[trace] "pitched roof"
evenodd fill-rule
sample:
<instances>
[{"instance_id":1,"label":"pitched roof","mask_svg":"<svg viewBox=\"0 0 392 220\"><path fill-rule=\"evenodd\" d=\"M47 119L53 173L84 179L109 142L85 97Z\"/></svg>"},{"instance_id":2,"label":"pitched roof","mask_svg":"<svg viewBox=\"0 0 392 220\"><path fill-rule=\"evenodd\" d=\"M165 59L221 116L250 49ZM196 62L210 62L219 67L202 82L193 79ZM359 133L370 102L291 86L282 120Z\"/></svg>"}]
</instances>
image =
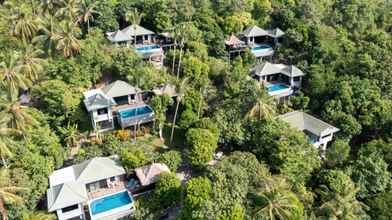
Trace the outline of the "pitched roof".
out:
<instances>
[{"instance_id":1,"label":"pitched roof","mask_svg":"<svg viewBox=\"0 0 392 220\"><path fill-rule=\"evenodd\" d=\"M233 46L245 44L244 42L239 39L234 35L232 34L225 42L226 45Z\"/></svg>"},{"instance_id":2,"label":"pitched roof","mask_svg":"<svg viewBox=\"0 0 392 220\"><path fill-rule=\"evenodd\" d=\"M290 77L303 76L306 74L300 70L300 69L293 65L277 64L273 64L269 62L264 62L262 63L257 65L253 68L251 70L252 73L259 76L263 76L275 74L280 73L284 74Z\"/></svg>"},{"instance_id":3,"label":"pitched roof","mask_svg":"<svg viewBox=\"0 0 392 220\"><path fill-rule=\"evenodd\" d=\"M107 38L112 42L119 42L130 41L134 38L131 35L127 35L127 34L120 30L117 31L108 33L106 34L108 35Z\"/></svg>"},{"instance_id":4,"label":"pitched roof","mask_svg":"<svg viewBox=\"0 0 392 220\"><path fill-rule=\"evenodd\" d=\"M138 178L143 186L148 185L154 183L158 180L160 174L164 172L170 172L170 170L165 164L159 163L153 163L153 164L141 167L135 169L135 172Z\"/></svg>"},{"instance_id":5,"label":"pitched roof","mask_svg":"<svg viewBox=\"0 0 392 220\"><path fill-rule=\"evenodd\" d=\"M278 116L281 120L282 120L286 122L291 126L298 129L302 131L306 130L309 131L314 134L320 136L331 133L334 133L339 131L339 129L313 116L304 112L298 111L294 111Z\"/></svg>"},{"instance_id":6,"label":"pitched roof","mask_svg":"<svg viewBox=\"0 0 392 220\"><path fill-rule=\"evenodd\" d=\"M101 90L97 89L95 90L90 90L85 92L84 95L85 96L84 103L85 105L87 110L90 111L96 110L102 108L106 108L116 104L114 100L111 98L105 95Z\"/></svg>"},{"instance_id":7,"label":"pitched roof","mask_svg":"<svg viewBox=\"0 0 392 220\"><path fill-rule=\"evenodd\" d=\"M50 187L47 191L48 208L49 212L72 205L87 201L88 198L85 186L86 184L98 181L104 179L125 174L124 168L114 159L106 157L96 157L78 164L60 169L53 172L49 177L49 181Z\"/></svg>"},{"instance_id":8,"label":"pitched roof","mask_svg":"<svg viewBox=\"0 0 392 220\"><path fill-rule=\"evenodd\" d=\"M160 87L157 87L153 89L153 93L156 95L167 95L171 97L174 97L178 95L176 88L176 86L170 84L166 84Z\"/></svg>"},{"instance_id":9,"label":"pitched roof","mask_svg":"<svg viewBox=\"0 0 392 220\"><path fill-rule=\"evenodd\" d=\"M47 190L47 199L48 211L51 212L62 208L81 203L88 201L88 197L85 186L83 184L75 182L68 182L58 185L54 186Z\"/></svg>"},{"instance_id":10,"label":"pitched roof","mask_svg":"<svg viewBox=\"0 0 392 220\"><path fill-rule=\"evenodd\" d=\"M105 157L97 157L92 159L91 159L79 164L73 166L74 171L75 175L75 181L86 184L115 176L126 174L124 168L115 160Z\"/></svg>"},{"instance_id":11,"label":"pitched roof","mask_svg":"<svg viewBox=\"0 0 392 220\"><path fill-rule=\"evenodd\" d=\"M242 35L246 37L252 37L265 36L269 35L268 31L265 30L257 26L251 26L253 27L249 27L242 32L241 35Z\"/></svg>"},{"instance_id":12,"label":"pitched roof","mask_svg":"<svg viewBox=\"0 0 392 220\"><path fill-rule=\"evenodd\" d=\"M137 94L135 93L142 91L138 88L134 87L123 81L119 80L116 81L111 83L103 88L102 90L107 96L111 98L115 97L124 96L132 94Z\"/></svg>"},{"instance_id":13,"label":"pitched roof","mask_svg":"<svg viewBox=\"0 0 392 220\"><path fill-rule=\"evenodd\" d=\"M136 36L147 35L151 35L155 34L154 32L147 29L139 25L131 25L121 30L122 32L128 36Z\"/></svg>"},{"instance_id":14,"label":"pitched roof","mask_svg":"<svg viewBox=\"0 0 392 220\"><path fill-rule=\"evenodd\" d=\"M268 34L270 37L277 38L281 37L285 35L285 31L284 33L281 29L278 28L274 28L276 29L268 30Z\"/></svg>"}]
</instances>

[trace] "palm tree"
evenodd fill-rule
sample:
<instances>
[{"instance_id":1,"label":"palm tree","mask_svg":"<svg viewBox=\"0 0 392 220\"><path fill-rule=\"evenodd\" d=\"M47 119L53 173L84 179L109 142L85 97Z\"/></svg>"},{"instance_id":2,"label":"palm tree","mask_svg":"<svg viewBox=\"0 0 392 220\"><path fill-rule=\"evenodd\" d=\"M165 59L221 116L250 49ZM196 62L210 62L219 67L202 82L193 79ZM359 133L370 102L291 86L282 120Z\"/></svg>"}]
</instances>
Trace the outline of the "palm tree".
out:
<instances>
[{"instance_id":1,"label":"palm tree","mask_svg":"<svg viewBox=\"0 0 392 220\"><path fill-rule=\"evenodd\" d=\"M54 15L54 13L56 9L56 8L60 6L60 2L57 0L41 0L41 6L43 10L43 12L49 12L50 15Z\"/></svg>"},{"instance_id":2,"label":"palm tree","mask_svg":"<svg viewBox=\"0 0 392 220\"><path fill-rule=\"evenodd\" d=\"M56 41L57 37L58 39L57 33L59 32L58 29L58 25L57 27L58 22L54 16L47 16L47 18L43 20L43 21L40 27L40 32L42 32L42 34L37 36L33 39L33 43L35 43L40 42L46 50L47 54L51 55L51 52L55 49Z\"/></svg>"},{"instance_id":3,"label":"palm tree","mask_svg":"<svg viewBox=\"0 0 392 220\"><path fill-rule=\"evenodd\" d=\"M30 81L22 74L21 73L22 67L19 63L19 56L15 53L11 53L7 59L0 63L0 78L2 86L7 89L9 97L10 96L17 96L19 89L24 89L24 90L28 88L30 84Z\"/></svg>"},{"instance_id":4,"label":"palm tree","mask_svg":"<svg viewBox=\"0 0 392 220\"><path fill-rule=\"evenodd\" d=\"M79 28L73 23L68 21L63 21L65 22L60 23L60 32L54 36L54 40L56 43L56 50L61 51L63 54L65 58L71 57L75 54L80 52L81 48L79 40L77 38L80 34L81 33Z\"/></svg>"},{"instance_id":5,"label":"palm tree","mask_svg":"<svg viewBox=\"0 0 392 220\"><path fill-rule=\"evenodd\" d=\"M177 42L177 32L175 28L173 32L172 31L172 36L174 40L173 53L172 69L171 71L174 76L175 72L175 64L176 58Z\"/></svg>"},{"instance_id":6,"label":"palm tree","mask_svg":"<svg viewBox=\"0 0 392 220\"><path fill-rule=\"evenodd\" d=\"M47 214L42 212L35 212L29 211L22 214L22 219L20 220L54 220L55 218L55 216L51 214Z\"/></svg>"},{"instance_id":7,"label":"palm tree","mask_svg":"<svg viewBox=\"0 0 392 220\"><path fill-rule=\"evenodd\" d=\"M12 26L12 34L25 42L31 40L39 29L39 21L40 21L38 16L34 16L31 10L31 6L27 4L20 4L16 1L8 1L4 3L4 7L9 9L9 13L5 16L6 18Z\"/></svg>"},{"instance_id":8,"label":"palm tree","mask_svg":"<svg viewBox=\"0 0 392 220\"><path fill-rule=\"evenodd\" d=\"M65 18L70 20L68 21L72 21L72 23L77 22L76 18L77 18L78 9L77 4L78 6L78 0L61 0L60 3L61 7L60 8L56 13L56 17Z\"/></svg>"},{"instance_id":9,"label":"palm tree","mask_svg":"<svg viewBox=\"0 0 392 220\"><path fill-rule=\"evenodd\" d=\"M38 121L37 121L30 115L28 111L26 111L28 107L24 106L21 105L18 101L16 97L13 97L8 96L4 97L0 97L0 109L3 109L0 113L0 124L4 125L5 124L10 128L12 128L22 132L28 127L26 126L34 126L38 125Z\"/></svg>"},{"instance_id":10,"label":"palm tree","mask_svg":"<svg viewBox=\"0 0 392 220\"><path fill-rule=\"evenodd\" d=\"M97 7L97 2L93 2L86 0L82 0L80 5L79 3L79 6L78 11L80 14L78 21L79 22L87 23L87 31L89 34L90 26L90 20L93 21L94 19L94 14L100 14L99 12L94 9Z\"/></svg>"},{"instance_id":11,"label":"palm tree","mask_svg":"<svg viewBox=\"0 0 392 220\"><path fill-rule=\"evenodd\" d=\"M42 73L43 69L43 65L45 61L45 60L40 57L43 53L44 52L40 49L35 48L33 45L27 45L20 58L20 61L21 71L27 79L28 79L33 82L39 79L39 75Z\"/></svg>"},{"instance_id":12,"label":"palm tree","mask_svg":"<svg viewBox=\"0 0 392 220\"><path fill-rule=\"evenodd\" d=\"M23 202L23 198L19 196L15 193L20 192L26 190L25 188L20 187L12 186L10 182L10 177L7 169L1 169L0 172L0 213L2 217L3 220L9 220L8 215L5 206L6 203L11 204L19 204Z\"/></svg>"},{"instance_id":13,"label":"palm tree","mask_svg":"<svg viewBox=\"0 0 392 220\"><path fill-rule=\"evenodd\" d=\"M258 85L257 98L256 102L251 108L248 113L247 112L246 118L255 118L259 120L266 119L271 119L273 118L275 114L274 102L262 89L264 88L261 88L260 84L256 84Z\"/></svg>"},{"instance_id":14,"label":"palm tree","mask_svg":"<svg viewBox=\"0 0 392 220\"><path fill-rule=\"evenodd\" d=\"M65 136L65 140L68 146L69 147L73 147L77 146L78 142L78 141L81 136L78 130L78 125L76 124L70 125L72 124L68 123L67 127L59 127L60 132Z\"/></svg>"},{"instance_id":15,"label":"palm tree","mask_svg":"<svg viewBox=\"0 0 392 220\"><path fill-rule=\"evenodd\" d=\"M178 32L180 50L179 55L177 71L177 79L179 79L179 77L181 66L182 56L184 45L187 40L188 35L187 30L187 28L189 24L189 22L185 23L180 24L177 30Z\"/></svg>"},{"instance_id":16,"label":"palm tree","mask_svg":"<svg viewBox=\"0 0 392 220\"><path fill-rule=\"evenodd\" d=\"M173 119L171 132L170 143L172 143L174 135L174 130L176 122L176 120L178 112L179 104L184 96L187 89L187 86L188 78L184 78L181 82L177 88L176 106L174 117Z\"/></svg>"},{"instance_id":17,"label":"palm tree","mask_svg":"<svg viewBox=\"0 0 392 220\"><path fill-rule=\"evenodd\" d=\"M139 26L142 19L143 15L143 14L138 12L138 11L135 7L134 10L126 14L126 21L127 21L131 23L134 31L133 30L134 36L133 35L134 42L135 47L136 45L136 31L138 24Z\"/></svg>"},{"instance_id":18,"label":"palm tree","mask_svg":"<svg viewBox=\"0 0 392 220\"><path fill-rule=\"evenodd\" d=\"M9 146L14 144L14 142L12 138L11 139L11 135L19 135L20 133L20 132L14 129L8 128L0 128L0 157L2 164L5 168L9 168L8 167L6 159L12 156L12 153L9 147Z\"/></svg>"},{"instance_id":19,"label":"palm tree","mask_svg":"<svg viewBox=\"0 0 392 220\"><path fill-rule=\"evenodd\" d=\"M284 178L278 177L269 177L264 184L262 191L258 194L259 198L263 201L261 205L255 208L253 213L254 217L258 216L263 217L263 219L277 220L290 219L294 219L295 216L303 216L303 207L299 200L293 192L291 192L290 188Z\"/></svg>"}]
</instances>

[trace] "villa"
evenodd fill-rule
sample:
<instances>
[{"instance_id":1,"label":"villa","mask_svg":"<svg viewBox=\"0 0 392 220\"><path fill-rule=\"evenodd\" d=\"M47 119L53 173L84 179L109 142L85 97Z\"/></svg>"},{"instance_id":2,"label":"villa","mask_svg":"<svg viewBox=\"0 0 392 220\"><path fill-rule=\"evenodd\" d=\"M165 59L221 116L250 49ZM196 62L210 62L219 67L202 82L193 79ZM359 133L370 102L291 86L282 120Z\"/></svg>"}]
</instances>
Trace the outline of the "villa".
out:
<instances>
[{"instance_id":1,"label":"villa","mask_svg":"<svg viewBox=\"0 0 392 220\"><path fill-rule=\"evenodd\" d=\"M49 177L49 184L50 188L47 191L47 204L49 212L56 212L57 216L59 220L83 220L87 219L96 220L115 220L131 214L135 210L134 205L134 200L131 193L127 189L127 183L125 179L125 171L115 158L101 157L97 157L81 163L54 171Z\"/></svg>"},{"instance_id":2,"label":"villa","mask_svg":"<svg viewBox=\"0 0 392 220\"><path fill-rule=\"evenodd\" d=\"M274 96L278 98L287 97L293 94L297 90L301 88L302 80L303 76L306 74L300 70L300 69L293 65L277 64L273 64L269 62L264 62L257 65L251 69L251 73L252 77L257 79L261 83L268 89L268 93L270 96Z\"/></svg>"},{"instance_id":3,"label":"villa","mask_svg":"<svg viewBox=\"0 0 392 220\"><path fill-rule=\"evenodd\" d=\"M130 25L124 29L106 33L108 40L116 44L124 44L128 46L135 46L135 52L143 56L144 60L147 60L154 64L158 68L163 67L164 52L161 46L155 43L157 38L156 34L152 31L138 25Z\"/></svg>"},{"instance_id":4,"label":"villa","mask_svg":"<svg viewBox=\"0 0 392 220\"><path fill-rule=\"evenodd\" d=\"M280 119L288 123L291 127L296 128L304 132L308 138L310 143L317 148L325 151L328 143L332 140L333 134L339 131L339 129L327 123L308 114L304 112L298 111L294 111L278 116Z\"/></svg>"},{"instance_id":5,"label":"villa","mask_svg":"<svg viewBox=\"0 0 392 220\"><path fill-rule=\"evenodd\" d=\"M132 126L138 126L141 124L150 122L154 120L154 113L150 106L144 103L140 89L132 86L125 82L120 80L118 80L102 88L91 90L84 92L84 104L90 116L92 125L95 130L104 131L115 129L115 121L116 119L121 128L124 128Z\"/></svg>"},{"instance_id":6,"label":"villa","mask_svg":"<svg viewBox=\"0 0 392 220\"><path fill-rule=\"evenodd\" d=\"M239 34L238 33L238 37L233 35L228 38L225 43L231 53L240 52L246 48L250 48L251 52L256 58L269 57L273 55L275 51L274 52L273 46L279 44L279 39L285 35L285 34L281 29L277 28L270 30L265 30L257 26L249 27Z\"/></svg>"}]
</instances>

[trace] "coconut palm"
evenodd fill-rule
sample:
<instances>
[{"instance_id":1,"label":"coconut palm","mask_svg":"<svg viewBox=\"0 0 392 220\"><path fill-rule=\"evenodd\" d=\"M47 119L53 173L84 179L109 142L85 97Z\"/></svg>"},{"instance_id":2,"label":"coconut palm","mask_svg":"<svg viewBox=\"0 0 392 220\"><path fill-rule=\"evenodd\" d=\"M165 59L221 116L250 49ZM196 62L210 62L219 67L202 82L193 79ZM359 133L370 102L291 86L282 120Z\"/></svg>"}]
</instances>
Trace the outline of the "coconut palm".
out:
<instances>
[{"instance_id":1,"label":"coconut palm","mask_svg":"<svg viewBox=\"0 0 392 220\"><path fill-rule=\"evenodd\" d=\"M80 52L81 48L79 40L77 38L81 33L80 29L73 23L68 21L60 22L60 26L59 33L54 36L54 40L56 43L56 50L62 52L65 58L71 57L75 54Z\"/></svg>"},{"instance_id":2,"label":"coconut palm","mask_svg":"<svg viewBox=\"0 0 392 220\"><path fill-rule=\"evenodd\" d=\"M261 88L260 84L256 84L258 85L257 98L255 103L248 112L246 116L246 118L255 118L259 120L266 119L272 119L274 116L276 112L275 111L274 105L275 105L274 101L263 91L263 88Z\"/></svg>"},{"instance_id":3,"label":"coconut palm","mask_svg":"<svg viewBox=\"0 0 392 220\"><path fill-rule=\"evenodd\" d=\"M60 3L60 7L58 11L55 13L56 17L63 18L67 19L73 22L77 22L78 4L78 0L61 0Z\"/></svg>"},{"instance_id":4,"label":"coconut palm","mask_svg":"<svg viewBox=\"0 0 392 220\"><path fill-rule=\"evenodd\" d=\"M34 126L38 125L38 122L31 116L27 110L29 108L26 106L24 106L19 103L16 97L4 96L6 97L0 97L0 109L2 110L0 113L0 124L2 125L6 124L9 128L12 128L22 132L28 127L26 126Z\"/></svg>"},{"instance_id":5,"label":"coconut palm","mask_svg":"<svg viewBox=\"0 0 392 220\"><path fill-rule=\"evenodd\" d=\"M8 167L6 159L12 156L12 153L9 147L14 144L15 144L12 138L11 139L11 135L18 135L21 133L20 132L14 129L8 128L2 127L4 128L0 128L0 157L2 165L6 168Z\"/></svg>"},{"instance_id":6,"label":"coconut palm","mask_svg":"<svg viewBox=\"0 0 392 220\"><path fill-rule=\"evenodd\" d=\"M43 72L43 65L45 61L45 60L40 57L43 55L43 51L40 49L38 49L32 45L27 45L21 55L19 63L21 67L21 71L27 79L28 79L33 82L39 79L40 74Z\"/></svg>"},{"instance_id":7,"label":"coconut palm","mask_svg":"<svg viewBox=\"0 0 392 220\"><path fill-rule=\"evenodd\" d=\"M303 216L303 207L299 200L293 192L291 192L290 188L284 178L278 177L270 177L266 179L266 180L262 188L261 192L257 193L261 201L262 199L262 204L254 209L253 213L254 217L261 217L264 219L277 220L290 219L294 219L294 217Z\"/></svg>"},{"instance_id":8,"label":"coconut palm","mask_svg":"<svg viewBox=\"0 0 392 220\"><path fill-rule=\"evenodd\" d=\"M8 20L11 25L12 23L12 35L26 42L32 39L37 32L39 28L39 21L40 21L38 16L34 16L31 10L31 6L27 4L21 4L15 1L7 1L4 3L4 7L9 9L7 14L3 17Z\"/></svg>"},{"instance_id":9,"label":"coconut palm","mask_svg":"<svg viewBox=\"0 0 392 220\"><path fill-rule=\"evenodd\" d=\"M20 192L26 190L25 188L13 186L12 185L10 181L10 177L7 169L0 169L0 213L2 217L3 220L9 220L5 204L19 204L23 203L23 199L15 193Z\"/></svg>"},{"instance_id":10,"label":"coconut palm","mask_svg":"<svg viewBox=\"0 0 392 220\"><path fill-rule=\"evenodd\" d=\"M33 212L29 211L22 214L22 216L21 220L52 220L56 219L54 215L51 214L47 214L42 212Z\"/></svg>"},{"instance_id":11,"label":"coconut palm","mask_svg":"<svg viewBox=\"0 0 392 220\"><path fill-rule=\"evenodd\" d=\"M174 135L174 130L176 122L177 115L178 113L179 105L183 98L187 89L188 78L184 78L181 82L177 87L177 88L176 107L175 112L173 119L171 133L170 139L170 143L172 143Z\"/></svg>"},{"instance_id":12,"label":"coconut palm","mask_svg":"<svg viewBox=\"0 0 392 220\"><path fill-rule=\"evenodd\" d=\"M0 78L2 86L8 91L8 95L12 97L13 97L17 96L19 89L27 89L30 85L31 82L22 74L22 67L19 63L19 55L15 53L11 53L4 61L0 63Z\"/></svg>"},{"instance_id":13,"label":"coconut palm","mask_svg":"<svg viewBox=\"0 0 392 220\"><path fill-rule=\"evenodd\" d=\"M38 43L38 42L42 44L48 54L51 55L52 52L55 48L58 30L58 25L57 27L58 22L54 16L47 16L43 21L40 27L40 32L42 32L43 33L37 36L33 39L33 43Z\"/></svg>"},{"instance_id":14,"label":"coconut palm","mask_svg":"<svg viewBox=\"0 0 392 220\"><path fill-rule=\"evenodd\" d=\"M134 36L133 35L134 42L135 47L136 45L136 31L138 24L139 26L143 16L143 14L138 12L138 11L135 7L134 10L131 11L126 14L126 21L131 23L134 31L133 30Z\"/></svg>"},{"instance_id":15,"label":"coconut palm","mask_svg":"<svg viewBox=\"0 0 392 220\"><path fill-rule=\"evenodd\" d=\"M177 29L177 35L179 39L179 47L180 47L178 63L177 72L177 79L179 79L180 70L181 68L181 64L183 52L184 45L187 40L188 36L187 30L187 26L189 25L188 21L187 23L181 23Z\"/></svg>"},{"instance_id":16,"label":"coconut palm","mask_svg":"<svg viewBox=\"0 0 392 220\"><path fill-rule=\"evenodd\" d=\"M94 14L100 14L99 12L94 9L97 7L97 2L92 2L88 0L82 0L80 4L79 3L78 11L80 15L79 14L78 21L79 23L84 22L82 23L87 23L87 32L89 32L90 28L90 20L93 21L94 19Z\"/></svg>"},{"instance_id":17,"label":"coconut palm","mask_svg":"<svg viewBox=\"0 0 392 220\"><path fill-rule=\"evenodd\" d=\"M76 124L70 125L72 124L68 123L67 127L59 127L60 132L65 136L65 140L67 144L69 147L73 147L77 146L79 140L81 136L78 130L78 125Z\"/></svg>"}]
</instances>

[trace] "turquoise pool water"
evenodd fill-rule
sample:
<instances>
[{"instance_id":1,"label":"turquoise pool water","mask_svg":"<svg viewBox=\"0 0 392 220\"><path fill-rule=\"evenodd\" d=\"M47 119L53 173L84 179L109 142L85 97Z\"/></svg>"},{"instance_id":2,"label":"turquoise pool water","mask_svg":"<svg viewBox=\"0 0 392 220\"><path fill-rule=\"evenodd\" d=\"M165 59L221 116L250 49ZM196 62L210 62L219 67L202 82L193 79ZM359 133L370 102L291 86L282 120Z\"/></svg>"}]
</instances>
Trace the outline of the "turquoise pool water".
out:
<instances>
[{"instance_id":1,"label":"turquoise pool water","mask_svg":"<svg viewBox=\"0 0 392 220\"><path fill-rule=\"evenodd\" d=\"M268 92L272 92L285 89L289 88L288 86L280 84L270 84L272 85L268 86Z\"/></svg>"},{"instance_id":2,"label":"turquoise pool water","mask_svg":"<svg viewBox=\"0 0 392 220\"><path fill-rule=\"evenodd\" d=\"M159 45L145 45L147 46L143 46L135 49L137 50L135 51L142 53L148 53L161 48L160 47Z\"/></svg>"},{"instance_id":3,"label":"turquoise pool water","mask_svg":"<svg viewBox=\"0 0 392 220\"><path fill-rule=\"evenodd\" d=\"M102 198L94 201L90 204L91 211L92 213L90 214L95 215L113 209L127 205L133 202L132 198L131 197L128 193L129 192L126 191L105 197Z\"/></svg>"},{"instance_id":4,"label":"turquoise pool water","mask_svg":"<svg viewBox=\"0 0 392 220\"><path fill-rule=\"evenodd\" d=\"M271 49L273 48L269 45L265 44L262 44L257 46L253 48L252 47L252 51L256 51L265 50Z\"/></svg>"},{"instance_id":5,"label":"turquoise pool water","mask_svg":"<svg viewBox=\"0 0 392 220\"><path fill-rule=\"evenodd\" d=\"M152 112L152 109L148 106L143 106L143 107L128 109L123 110L119 111L120 117L123 118L128 118L137 116L150 113Z\"/></svg>"}]
</instances>

